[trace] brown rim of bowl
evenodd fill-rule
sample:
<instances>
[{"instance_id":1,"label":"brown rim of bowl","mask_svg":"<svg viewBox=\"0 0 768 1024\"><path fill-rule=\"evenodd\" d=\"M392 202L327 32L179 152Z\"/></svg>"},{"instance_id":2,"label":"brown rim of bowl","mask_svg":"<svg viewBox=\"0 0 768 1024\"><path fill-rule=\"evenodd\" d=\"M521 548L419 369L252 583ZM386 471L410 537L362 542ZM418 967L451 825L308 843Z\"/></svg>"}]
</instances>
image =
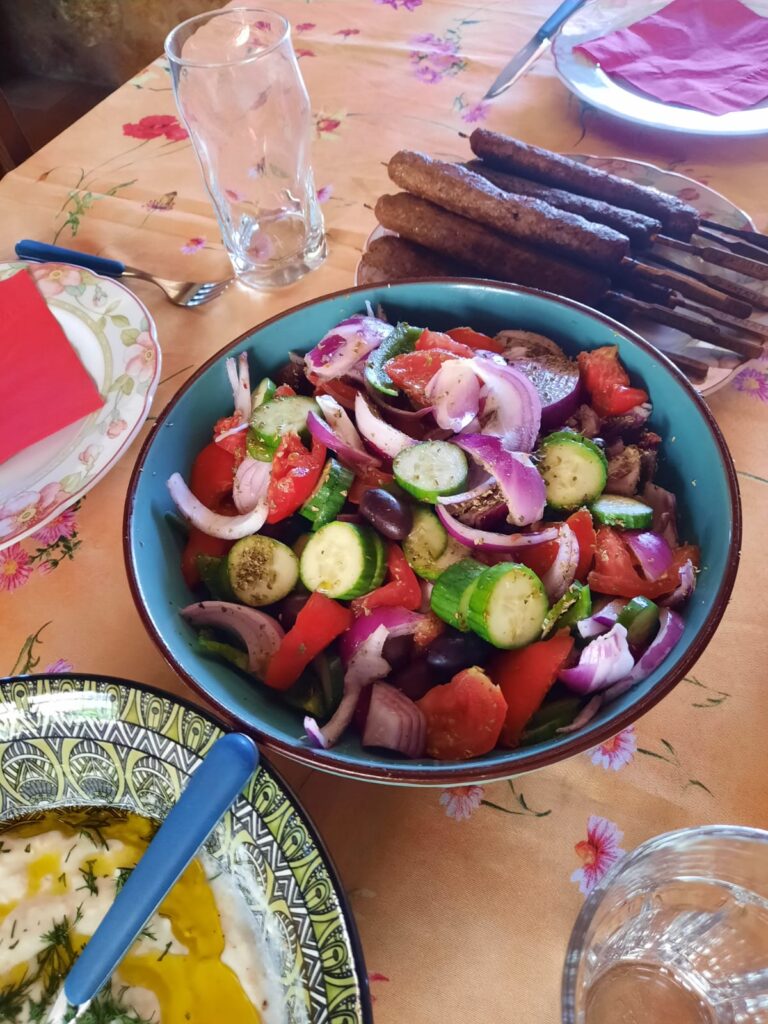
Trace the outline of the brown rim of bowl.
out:
<instances>
[{"instance_id":1,"label":"brown rim of bowl","mask_svg":"<svg viewBox=\"0 0 768 1024\"><path fill-rule=\"evenodd\" d=\"M363 1024L373 1024L371 997L366 964L356 921L335 863L312 818L293 789L269 760L261 753L259 766L275 777L281 787L289 797L316 847L334 885L334 889L348 933L358 981ZM176 703L207 719L223 732L228 732L228 725L207 709L185 698L162 690L152 685L102 673L56 673L39 672L21 676L0 676L0 684L19 682L27 683L54 678L83 682L93 681L129 687Z\"/></svg>"},{"instance_id":2,"label":"brown rim of bowl","mask_svg":"<svg viewBox=\"0 0 768 1024\"><path fill-rule=\"evenodd\" d=\"M659 680L651 690L613 720L587 734L576 734L555 751L537 752L534 746L529 754L517 757L513 765L464 762L446 763L446 767L408 768L406 761L385 768L350 764L324 758L320 751L275 739L234 714L218 701L179 664L156 629L140 597L131 548L129 530L136 490L144 462L156 434L184 393L215 363L255 332L298 311L323 301L387 287L387 284L355 286L308 300L268 319L243 333L208 359L179 389L159 416L144 443L135 464L128 487L123 522L123 546L128 581L135 604L146 629L170 666L193 690L201 695L226 721L252 735L267 748L303 765L348 778L394 784L433 786L488 782L509 778L563 761L612 737L646 713L671 691L701 656L716 630L728 604L739 564L742 538L741 504L735 468L721 431L708 407L683 374L666 356L635 332L605 314L577 301L536 289L476 278L423 278L392 282L392 286L433 284L446 285L470 285L499 291L533 295L588 314L638 346L679 382L701 414L715 442L727 481L731 509L732 531L728 564L714 600L711 614L678 664Z\"/></svg>"}]
</instances>

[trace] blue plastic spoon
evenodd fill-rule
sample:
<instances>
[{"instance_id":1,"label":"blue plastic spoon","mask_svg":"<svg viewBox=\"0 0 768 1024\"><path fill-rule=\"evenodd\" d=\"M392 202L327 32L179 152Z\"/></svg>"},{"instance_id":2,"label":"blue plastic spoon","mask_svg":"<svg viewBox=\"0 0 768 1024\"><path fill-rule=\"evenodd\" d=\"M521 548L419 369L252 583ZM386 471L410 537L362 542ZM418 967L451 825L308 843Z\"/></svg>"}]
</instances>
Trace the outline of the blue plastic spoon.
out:
<instances>
[{"instance_id":1,"label":"blue plastic spoon","mask_svg":"<svg viewBox=\"0 0 768 1024\"><path fill-rule=\"evenodd\" d=\"M231 733L219 739L191 777L181 796L169 813L66 978L53 1012L67 1009L62 1000L81 1011L106 983L152 915L235 800L258 765L259 753L253 741L243 734Z\"/></svg>"}]
</instances>

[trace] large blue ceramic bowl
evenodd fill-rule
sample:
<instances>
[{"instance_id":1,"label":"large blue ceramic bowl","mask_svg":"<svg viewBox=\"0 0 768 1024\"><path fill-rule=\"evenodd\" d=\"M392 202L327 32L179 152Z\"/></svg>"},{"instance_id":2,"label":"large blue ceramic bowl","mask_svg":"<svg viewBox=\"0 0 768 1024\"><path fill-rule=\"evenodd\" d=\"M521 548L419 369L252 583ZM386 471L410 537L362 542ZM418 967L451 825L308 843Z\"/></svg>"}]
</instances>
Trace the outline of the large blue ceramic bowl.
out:
<instances>
[{"instance_id":1,"label":"large blue ceramic bowl","mask_svg":"<svg viewBox=\"0 0 768 1024\"><path fill-rule=\"evenodd\" d=\"M734 467L720 432L706 406L672 364L639 337L608 318L574 302L540 292L484 281L424 281L351 289L297 307L248 332L202 366L166 408L146 442L134 470L127 500L124 543L128 574L138 608L147 628L175 671L231 721L252 732L264 745L300 762L335 773L375 781L415 785L450 785L507 777L559 761L607 739L646 712L681 679L705 649L726 607L737 569L741 535L740 507ZM196 652L193 633L177 612L191 600L179 568L180 542L164 516L173 508L165 483L177 471L188 477L194 455L208 442L215 419L231 413L232 398L223 364L226 356L248 351L253 376L271 373L286 360L289 350L306 351L340 320L364 310L366 301L382 304L389 318L427 324L438 331L464 323L491 335L504 328L526 329L552 337L569 353L614 343L634 382L642 382L653 398L653 426L664 438L657 480L677 494L683 537L700 545L703 560L696 593L685 610L686 633L672 654L655 673L606 708L580 732L526 748L502 750L465 762L410 761L363 749L354 735L327 752L310 748L303 737L302 718L259 685Z\"/></svg>"}]
</instances>

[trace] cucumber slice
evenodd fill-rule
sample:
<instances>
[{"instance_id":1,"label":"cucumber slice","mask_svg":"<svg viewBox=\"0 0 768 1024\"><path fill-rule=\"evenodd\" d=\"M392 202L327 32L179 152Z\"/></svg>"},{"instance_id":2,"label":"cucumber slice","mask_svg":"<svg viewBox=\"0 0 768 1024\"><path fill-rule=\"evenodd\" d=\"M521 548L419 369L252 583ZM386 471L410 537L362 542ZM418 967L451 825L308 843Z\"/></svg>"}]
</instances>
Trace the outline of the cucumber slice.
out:
<instances>
[{"instance_id":1,"label":"cucumber slice","mask_svg":"<svg viewBox=\"0 0 768 1024\"><path fill-rule=\"evenodd\" d=\"M424 329L411 327L405 323L399 323L391 335L383 341L379 345L368 358L365 369L365 377L368 383L376 390L390 396L398 396L398 390L384 368L386 361L400 355L414 350L416 342Z\"/></svg>"},{"instance_id":2,"label":"cucumber slice","mask_svg":"<svg viewBox=\"0 0 768 1024\"><path fill-rule=\"evenodd\" d=\"M475 581L485 570L486 566L470 558L464 558L441 573L435 583L430 600L431 610L448 625L465 632L470 630L467 618L469 600L474 589Z\"/></svg>"},{"instance_id":3,"label":"cucumber slice","mask_svg":"<svg viewBox=\"0 0 768 1024\"><path fill-rule=\"evenodd\" d=\"M270 378L266 377L259 384L252 394L251 404L252 413L258 408L274 398L278 386Z\"/></svg>"},{"instance_id":4,"label":"cucumber slice","mask_svg":"<svg viewBox=\"0 0 768 1024\"><path fill-rule=\"evenodd\" d=\"M314 399L302 396L287 396L273 399L257 407L253 412L251 418L251 429L256 438L268 449L275 450L278 446L282 436L288 433L297 433L304 439L309 438L306 424L308 413L312 411L321 416L321 411Z\"/></svg>"},{"instance_id":5,"label":"cucumber slice","mask_svg":"<svg viewBox=\"0 0 768 1024\"><path fill-rule=\"evenodd\" d=\"M208 555L199 552L195 559L196 565L201 578L214 600L218 600L230 602L234 600L235 596L229 581L227 558Z\"/></svg>"},{"instance_id":6,"label":"cucumber slice","mask_svg":"<svg viewBox=\"0 0 768 1024\"><path fill-rule=\"evenodd\" d=\"M219 660L225 660L244 672L249 673L249 658L247 653L231 644L218 639L213 631L208 629L202 629L197 633L196 640L197 649L203 654L212 656Z\"/></svg>"},{"instance_id":7,"label":"cucumber slice","mask_svg":"<svg viewBox=\"0 0 768 1024\"><path fill-rule=\"evenodd\" d=\"M246 442L246 449L249 456L260 461L267 462L271 462L274 456L276 449L268 446L261 440L252 427L248 427Z\"/></svg>"},{"instance_id":8,"label":"cucumber slice","mask_svg":"<svg viewBox=\"0 0 768 1024\"><path fill-rule=\"evenodd\" d=\"M439 496L459 493L466 489L468 473L468 463L465 453L456 445L443 441L430 441L407 447L396 456L393 465L393 470L397 483L405 490L421 501L434 503Z\"/></svg>"},{"instance_id":9,"label":"cucumber slice","mask_svg":"<svg viewBox=\"0 0 768 1024\"><path fill-rule=\"evenodd\" d=\"M386 564L384 547L379 537L370 527L337 521L325 525L312 535L306 544L300 560L300 572L302 581L308 590L319 592L333 599L349 600L367 593L377 588L383 580Z\"/></svg>"},{"instance_id":10,"label":"cucumber slice","mask_svg":"<svg viewBox=\"0 0 768 1024\"><path fill-rule=\"evenodd\" d=\"M413 512L414 522L411 531L402 543L403 551L409 564L416 574L427 580L436 580L449 566L467 558L467 548L451 539L435 514L426 508L416 508Z\"/></svg>"},{"instance_id":11,"label":"cucumber slice","mask_svg":"<svg viewBox=\"0 0 768 1024\"><path fill-rule=\"evenodd\" d=\"M575 433L561 431L549 435L543 442L539 450L538 469L545 482L548 505L558 509L573 509L595 500L605 488L607 480L607 461L601 449L591 441Z\"/></svg>"},{"instance_id":12,"label":"cucumber slice","mask_svg":"<svg viewBox=\"0 0 768 1024\"><path fill-rule=\"evenodd\" d=\"M300 510L300 514L312 523L313 532L334 520L341 510L345 502L354 477L353 473L342 465L334 458L330 458L326 463L314 492Z\"/></svg>"},{"instance_id":13,"label":"cucumber slice","mask_svg":"<svg viewBox=\"0 0 768 1024\"><path fill-rule=\"evenodd\" d=\"M627 629L627 639L630 645L636 648L644 647L656 632L659 621L659 608L653 601L642 596L638 596L629 601L619 613L617 621Z\"/></svg>"},{"instance_id":14,"label":"cucumber slice","mask_svg":"<svg viewBox=\"0 0 768 1024\"><path fill-rule=\"evenodd\" d=\"M653 519L653 509L645 503L633 498L618 495L604 494L590 506L590 510L594 517L602 524L628 529L643 529L651 526Z\"/></svg>"},{"instance_id":15,"label":"cucumber slice","mask_svg":"<svg viewBox=\"0 0 768 1024\"><path fill-rule=\"evenodd\" d=\"M279 601L293 590L298 580L298 560L290 547L272 538L256 535L238 540L227 555L229 581L236 598L248 606L259 607Z\"/></svg>"},{"instance_id":16,"label":"cucumber slice","mask_svg":"<svg viewBox=\"0 0 768 1024\"><path fill-rule=\"evenodd\" d=\"M549 607L544 587L539 578L527 567L514 563L500 563L487 569L478 577L469 600L468 621L471 629L496 647L510 649L521 647L539 638Z\"/></svg>"}]
</instances>

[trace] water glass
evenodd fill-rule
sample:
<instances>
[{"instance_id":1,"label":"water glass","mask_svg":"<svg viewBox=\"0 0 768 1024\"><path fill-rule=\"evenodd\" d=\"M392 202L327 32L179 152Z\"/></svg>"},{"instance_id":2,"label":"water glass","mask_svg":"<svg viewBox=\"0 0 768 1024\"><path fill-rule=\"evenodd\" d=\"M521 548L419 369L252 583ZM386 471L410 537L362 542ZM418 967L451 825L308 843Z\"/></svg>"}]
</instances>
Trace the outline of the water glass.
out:
<instances>
[{"instance_id":1,"label":"water glass","mask_svg":"<svg viewBox=\"0 0 768 1024\"><path fill-rule=\"evenodd\" d=\"M321 264L326 253L323 222L316 195L310 160L312 117L308 96L290 39L290 26L284 17L272 11L252 8L231 8L190 18L171 31L165 42L177 105L195 148L218 219L224 242L239 280L258 289L287 285Z\"/></svg>"},{"instance_id":2,"label":"water glass","mask_svg":"<svg viewBox=\"0 0 768 1024\"><path fill-rule=\"evenodd\" d=\"M562 1006L564 1024L762 1024L768 1023L768 832L732 826L711 826L673 832L649 840L623 859L590 894L578 918L569 943L563 979Z\"/></svg>"}]
</instances>

